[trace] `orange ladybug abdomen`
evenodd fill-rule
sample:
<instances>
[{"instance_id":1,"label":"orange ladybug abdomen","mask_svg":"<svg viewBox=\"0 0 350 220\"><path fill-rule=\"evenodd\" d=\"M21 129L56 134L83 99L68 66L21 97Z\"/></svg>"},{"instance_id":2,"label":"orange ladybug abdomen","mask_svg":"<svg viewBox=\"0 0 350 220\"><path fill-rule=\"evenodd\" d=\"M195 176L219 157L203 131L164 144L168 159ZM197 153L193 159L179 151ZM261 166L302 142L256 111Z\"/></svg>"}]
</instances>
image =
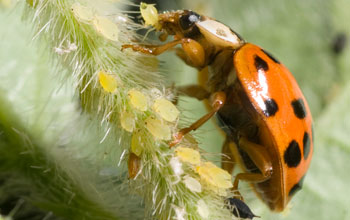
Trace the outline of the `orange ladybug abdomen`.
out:
<instances>
[{"instance_id":1,"label":"orange ladybug abdomen","mask_svg":"<svg viewBox=\"0 0 350 220\"><path fill-rule=\"evenodd\" d=\"M262 183L255 184L256 191L269 206L272 210L279 211L283 210L294 193L301 188L302 182L310 163L313 151L312 118L308 105L295 79L288 69L264 50L255 45L247 43L235 52L234 59L234 65L238 79L259 117L257 124L260 128L259 133L260 142L265 146L272 159L273 173L271 179Z\"/></svg>"}]
</instances>

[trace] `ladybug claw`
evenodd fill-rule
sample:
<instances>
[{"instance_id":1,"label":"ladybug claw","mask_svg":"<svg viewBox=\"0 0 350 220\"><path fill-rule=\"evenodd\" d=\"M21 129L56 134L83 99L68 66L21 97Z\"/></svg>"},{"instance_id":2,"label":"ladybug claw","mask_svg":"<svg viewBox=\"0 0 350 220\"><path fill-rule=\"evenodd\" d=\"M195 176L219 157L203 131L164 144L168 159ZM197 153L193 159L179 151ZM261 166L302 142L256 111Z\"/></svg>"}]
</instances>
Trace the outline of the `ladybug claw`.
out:
<instances>
[{"instance_id":1,"label":"ladybug claw","mask_svg":"<svg viewBox=\"0 0 350 220\"><path fill-rule=\"evenodd\" d=\"M233 197L232 198L238 199L242 201L243 203L244 201L244 199L240 192L236 189L231 189L233 192Z\"/></svg>"},{"instance_id":2,"label":"ladybug claw","mask_svg":"<svg viewBox=\"0 0 350 220\"><path fill-rule=\"evenodd\" d=\"M177 132L179 133L174 134L174 140L169 143L169 147L171 148L178 144L180 141L181 143L181 141L183 137L184 136L182 132Z\"/></svg>"},{"instance_id":3,"label":"ladybug claw","mask_svg":"<svg viewBox=\"0 0 350 220\"><path fill-rule=\"evenodd\" d=\"M121 46L121 51L123 51L128 48L133 48L133 45L127 44Z\"/></svg>"},{"instance_id":4,"label":"ladybug claw","mask_svg":"<svg viewBox=\"0 0 350 220\"><path fill-rule=\"evenodd\" d=\"M248 205L247 205L241 200L234 198L229 198L228 200L228 204L229 204L233 214L234 215L239 218L245 219L249 219L251 220L255 217L261 218L259 217L261 216L256 216L251 210Z\"/></svg>"}]
</instances>

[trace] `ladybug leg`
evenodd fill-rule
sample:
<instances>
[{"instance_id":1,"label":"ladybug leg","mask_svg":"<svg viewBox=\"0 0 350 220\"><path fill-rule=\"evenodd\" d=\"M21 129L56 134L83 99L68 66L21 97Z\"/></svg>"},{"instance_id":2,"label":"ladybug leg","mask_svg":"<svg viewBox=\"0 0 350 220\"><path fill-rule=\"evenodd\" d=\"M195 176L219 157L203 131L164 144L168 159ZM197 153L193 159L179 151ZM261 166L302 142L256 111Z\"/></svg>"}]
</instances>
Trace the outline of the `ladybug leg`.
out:
<instances>
[{"instance_id":1,"label":"ladybug leg","mask_svg":"<svg viewBox=\"0 0 350 220\"><path fill-rule=\"evenodd\" d=\"M233 190L237 190L238 186L239 180L242 180L252 182L262 182L270 178L272 174L272 168L271 159L264 147L255 143L251 142L244 137L239 138L239 147L247 153L253 162L257 167L261 173L239 173L235 178L233 186Z\"/></svg>"},{"instance_id":2,"label":"ladybug leg","mask_svg":"<svg viewBox=\"0 0 350 220\"><path fill-rule=\"evenodd\" d=\"M184 95L195 98L201 101L201 100L205 100L206 104L210 106L208 99L209 99L211 93L207 90L205 86L207 81L208 81L208 68L206 67L199 71L198 78L198 80L199 84L189 85L176 87L176 91L177 95ZM177 51L182 51L183 55L184 54L184 50L183 52L182 49L178 48L179 50ZM176 98L176 102L177 104L177 100Z\"/></svg>"},{"instance_id":3,"label":"ladybug leg","mask_svg":"<svg viewBox=\"0 0 350 220\"><path fill-rule=\"evenodd\" d=\"M141 158L139 157L135 154L131 152L130 151L128 162L128 167L129 179L134 179L137 175L140 169L141 163Z\"/></svg>"},{"instance_id":4,"label":"ladybug leg","mask_svg":"<svg viewBox=\"0 0 350 220\"><path fill-rule=\"evenodd\" d=\"M174 136L174 140L169 144L171 148L172 147L176 145L176 144L180 142L184 135L185 135L191 131L198 129L201 126L213 116L214 116L215 113L220 110L220 108L224 105L226 98L226 94L223 92L217 92L212 95L212 107L213 107L211 111L205 115L188 127L182 129L177 133Z\"/></svg>"},{"instance_id":5,"label":"ladybug leg","mask_svg":"<svg viewBox=\"0 0 350 220\"><path fill-rule=\"evenodd\" d=\"M176 55L184 62L189 66L195 67L197 66L194 66L190 60L188 58L184 50L182 49L184 48L176 48Z\"/></svg>"},{"instance_id":6,"label":"ladybug leg","mask_svg":"<svg viewBox=\"0 0 350 220\"><path fill-rule=\"evenodd\" d=\"M199 85L191 85L175 87L174 82L171 87L171 89L176 95L175 99L173 100L173 104L177 106L179 94L180 95L183 95L195 98L199 100L201 100L208 99L210 96L210 94L206 89Z\"/></svg>"},{"instance_id":7,"label":"ladybug leg","mask_svg":"<svg viewBox=\"0 0 350 220\"><path fill-rule=\"evenodd\" d=\"M174 41L167 43L163 45L140 45L136 44L134 45L128 44L122 45L122 51L125 49L130 48L134 51L140 52L145 54L158 55L174 47L183 42L180 40L174 40Z\"/></svg>"},{"instance_id":8,"label":"ladybug leg","mask_svg":"<svg viewBox=\"0 0 350 220\"><path fill-rule=\"evenodd\" d=\"M181 86L177 87L177 91L180 95L184 95L195 98L201 101L201 100L208 99L210 96L210 94L206 89L199 85L189 85L185 86Z\"/></svg>"},{"instance_id":9,"label":"ladybug leg","mask_svg":"<svg viewBox=\"0 0 350 220\"><path fill-rule=\"evenodd\" d=\"M231 140L227 137L222 147L222 152L221 167L225 170L226 170L230 175L233 171L235 163L235 159L233 155L233 153L230 147Z\"/></svg>"},{"instance_id":10,"label":"ladybug leg","mask_svg":"<svg viewBox=\"0 0 350 220\"><path fill-rule=\"evenodd\" d=\"M201 44L194 40L189 38L185 38L181 39L182 48L177 48L176 52L177 56L183 60L187 65L201 69L204 66L205 62L205 54L204 49Z\"/></svg>"},{"instance_id":11,"label":"ladybug leg","mask_svg":"<svg viewBox=\"0 0 350 220\"><path fill-rule=\"evenodd\" d=\"M129 44L123 45L122 46L121 50L123 51L125 49L130 48L138 52L145 53L143 54L159 55L168 50L174 47L179 44L182 44L182 51L184 52L178 52L178 56L183 60L189 65L196 67L201 67L204 65L205 59L205 53L203 47L196 41L192 39L188 38L184 38L180 39L177 39L163 45L136 45L138 44L133 45Z\"/></svg>"}]
</instances>

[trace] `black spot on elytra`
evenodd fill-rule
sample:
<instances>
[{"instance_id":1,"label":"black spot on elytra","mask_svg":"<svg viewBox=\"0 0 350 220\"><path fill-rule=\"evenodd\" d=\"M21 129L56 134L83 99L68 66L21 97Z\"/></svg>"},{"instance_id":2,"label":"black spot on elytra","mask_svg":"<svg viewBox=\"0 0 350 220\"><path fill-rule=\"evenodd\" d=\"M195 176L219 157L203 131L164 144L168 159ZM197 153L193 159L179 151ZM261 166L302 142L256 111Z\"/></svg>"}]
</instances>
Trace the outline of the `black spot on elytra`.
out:
<instances>
[{"instance_id":1,"label":"black spot on elytra","mask_svg":"<svg viewBox=\"0 0 350 220\"><path fill-rule=\"evenodd\" d=\"M288 194L289 196L290 197L291 197L297 192L300 190L301 190L305 176L303 176L298 183L294 185L291 189Z\"/></svg>"},{"instance_id":2,"label":"black spot on elytra","mask_svg":"<svg viewBox=\"0 0 350 220\"><path fill-rule=\"evenodd\" d=\"M303 142L303 149L304 159L306 160L308 157L310 150L310 137L308 133L306 132L304 133Z\"/></svg>"},{"instance_id":3,"label":"black spot on elytra","mask_svg":"<svg viewBox=\"0 0 350 220\"><path fill-rule=\"evenodd\" d=\"M280 64L280 61L278 60L274 57L268 52L263 49L261 49L269 58L275 62L275 63Z\"/></svg>"},{"instance_id":4,"label":"black spot on elytra","mask_svg":"<svg viewBox=\"0 0 350 220\"><path fill-rule=\"evenodd\" d=\"M267 71L269 68L267 63L260 57L256 55L254 59L254 64L257 70L263 69L261 70Z\"/></svg>"},{"instance_id":5,"label":"black spot on elytra","mask_svg":"<svg viewBox=\"0 0 350 220\"><path fill-rule=\"evenodd\" d=\"M292 140L289 144L287 148L284 153L284 160L288 167L292 168L293 167L297 167L299 164L301 160L301 153L299 145L295 140Z\"/></svg>"},{"instance_id":6,"label":"black spot on elytra","mask_svg":"<svg viewBox=\"0 0 350 220\"><path fill-rule=\"evenodd\" d=\"M228 200L230 207L231 205L232 213L237 217L243 219L252 219L257 216L253 214L249 207L245 204L242 200L234 198L229 198Z\"/></svg>"},{"instance_id":7,"label":"black spot on elytra","mask_svg":"<svg viewBox=\"0 0 350 220\"><path fill-rule=\"evenodd\" d=\"M295 116L299 118L300 119L302 119L306 117L306 112L304 103L302 99L300 98L296 100L293 100L291 103L291 104L293 108Z\"/></svg>"},{"instance_id":8,"label":"black spot on elytra","mask_svg":"<svg viewBox=\"0 0 350 220\"><path fill-rule=\"evenodd\" d=\"M275 100L273 99L268 99L264 101L266 109L264 111L265 116L270 117L270 116L274 116L278 110L278 106Z\"/></svg>"}]
</instances>

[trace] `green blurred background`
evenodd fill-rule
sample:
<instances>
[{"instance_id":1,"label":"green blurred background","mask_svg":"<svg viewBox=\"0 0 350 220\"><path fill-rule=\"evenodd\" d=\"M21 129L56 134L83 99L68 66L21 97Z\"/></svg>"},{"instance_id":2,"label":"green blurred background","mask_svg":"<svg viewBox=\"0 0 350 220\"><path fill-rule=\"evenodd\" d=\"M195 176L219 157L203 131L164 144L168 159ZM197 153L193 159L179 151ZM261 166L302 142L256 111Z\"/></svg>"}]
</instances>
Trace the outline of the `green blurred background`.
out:
<instances>
[{"instance_id":1,"label":"green blurred background","mask_svg":"<svg viewBox=\"0 0 350 220\"><path fill-rule=\"evenodd\" d=\"M265 219L350 219L350 199L349 178L350 142L349 138L350 130L350 51L348 43L350 31L350 14L348 10L350 6L350 1L312 0L307 1L299 0L292 1L254 0L184 1L160 1L162 10L177 9L191 9L203 14L211 16L229 26L249 42L256 44L270 52L289 68L294 75L309 103L313 115L315 126L315 150L312 163L304 183L303 190L296 194L290 205L291 209L281 214L270 213L256 198L247 185L241 185L243 193L252 209ZM197 77L196 70L185 65L178 59L174 61L174 53L164 55L164 69L170 69L169 76L178 84L183 85L196 83ZM217 130L213 121L209 122L196 132L201 142L201 146L219 161L219 157L215 153L221 152L221 146L224 139ZM186 110L186 116L197 119L206 112L203 104L192 98L181 98L180 107Z\"/></svg>"},{"instance_id":2,"label":"green blurred background","mask_svg":"<svg viewBox=\"0 0 350 220\"><path fill-rule=\"evenodd\" d=\"M296 78L309 103L315 123L315 149L311 166L304 183L304 187L291 202L291 210L281 214L273 214L256 198L247 185L241 185L243 194L253 211L264 219L331 219L342 220L350 219L350 142L349 138L350 128L350 47L346 42L350 35L350 1L346 0L296 0L292 1L284 0L218 0L214 1L194 0L190 1L174 0L145 1L151 3L155 2L161 10L190 9L213 17L229 26L248 41L258 45L269 51L289 68ZM44 136L46 143L52 142L52 138L59 136L62 129L61 121L77 116L79 112L73 94L73 84L70 80L61 88L62 80L57 80L47 52L53 49L45 45L31 42L33 32L29 21L21 22L22 10L6 7L0 0L0 84L1 96L11 103L19 120L36 135L44 130L47 125L60 127L57 134L55 129L48 129L53 134ZM162 56L161 68L178 85L192 84L196 82L196 70L186 66L171 52ZM213 122L209 122L195 133L201 142L200 147L207 151L208 158L219 161L219 154L223 138L214 126ZM193 99L183 97L180 101L180 108L184 109L188 123L204 114L205 110L203 104ZM0 155L1 160L9 159ZM47 108L49 102L51 106L49 112Z\"/></svg>"}]
</instances>

